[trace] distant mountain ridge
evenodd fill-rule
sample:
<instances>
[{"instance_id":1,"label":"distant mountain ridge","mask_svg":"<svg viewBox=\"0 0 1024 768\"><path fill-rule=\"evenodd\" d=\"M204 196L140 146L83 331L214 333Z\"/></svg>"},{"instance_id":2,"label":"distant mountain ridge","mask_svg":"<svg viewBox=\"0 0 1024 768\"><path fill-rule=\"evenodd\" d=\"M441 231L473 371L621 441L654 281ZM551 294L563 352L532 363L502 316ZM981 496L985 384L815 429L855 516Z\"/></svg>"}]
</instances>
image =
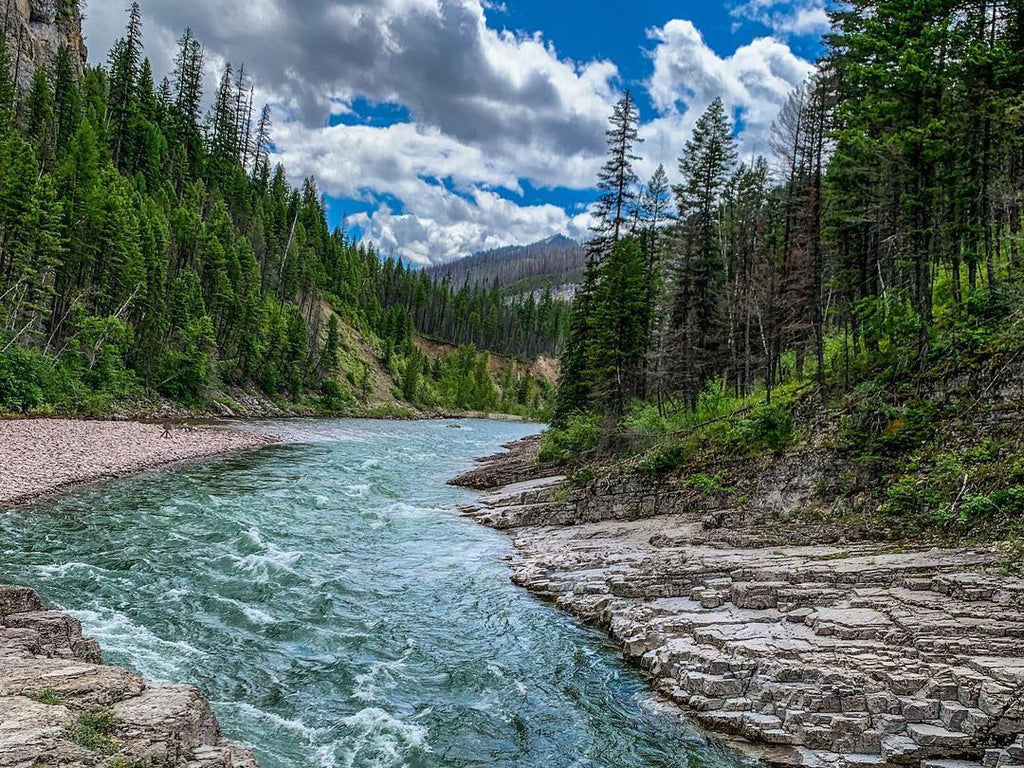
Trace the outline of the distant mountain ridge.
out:
<instances>
[{"instance_id":1,"label":"distant mountain ridge","mask_svg":"<svg viewBox=\"0 0 1024 768\"><path fill-rule=\"evenodd\" d=\"M444 264L428 267L425 271L433 277L443 278L447 275L454 286L468 282L472 285L490 285L496 278L504 291L510 294L519 294L542 290L550 284L561 297L570 298L578 283L586 260L586 251L582 244L561 234L523 246L506 246L481 252Z\"/></svg>"}]
</instances>

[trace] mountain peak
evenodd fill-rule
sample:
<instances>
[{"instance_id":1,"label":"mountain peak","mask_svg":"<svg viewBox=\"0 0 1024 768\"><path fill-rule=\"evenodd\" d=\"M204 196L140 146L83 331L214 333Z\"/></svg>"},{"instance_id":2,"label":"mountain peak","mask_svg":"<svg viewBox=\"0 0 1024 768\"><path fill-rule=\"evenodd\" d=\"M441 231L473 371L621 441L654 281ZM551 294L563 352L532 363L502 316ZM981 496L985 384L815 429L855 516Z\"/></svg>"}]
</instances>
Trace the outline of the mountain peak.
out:
<instances>
[{"instance_id":1,"label":"mountain peak","mask_svg":"<svg viewBox=\"0 0 1024 768\"><path fill-rule=\"evenodd\" d=\"M576 241L561 233L558 233L547 238L536 244L566 246L578 245L577 241Z\"/></svg>"},{"instance_id":2,"label":"mountain peak","mask_svg":"<svg viewBox=\"0 0 1024 768\"><path fill-rule=\"evenodd\" d=\"M503 289L514 292L531 291L549 284L556 288L576 283L585 260L585 250L579 243L563 234L559 233L542 240L523 246L511 245L480 252L467 257L443 264L426 267L426 273L436 276L448 276L455 285L466 281L476 285L488 285L497 279Z\"/></svg>"}]
</instances>

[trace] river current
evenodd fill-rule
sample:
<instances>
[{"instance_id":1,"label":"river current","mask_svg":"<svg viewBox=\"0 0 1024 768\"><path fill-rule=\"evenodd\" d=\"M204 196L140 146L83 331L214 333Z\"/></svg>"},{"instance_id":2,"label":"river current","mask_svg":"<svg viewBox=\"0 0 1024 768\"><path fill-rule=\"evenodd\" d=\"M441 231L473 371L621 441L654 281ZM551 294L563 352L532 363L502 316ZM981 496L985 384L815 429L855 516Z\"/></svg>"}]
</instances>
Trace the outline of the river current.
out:
<instances>
[{"instance_id":1,"label":"river current","mask_svg":"<svg viewBox=\"0 0 1024 768\"><path fill-rule=\"evenodd\" d=\"M728 768L742 763L735 754L701 738L658 705L637 671L625 665L599 632L582 626L509 583L507 537L461 518L453 507L473 501L473 493L445 485L446 480L503 443L537 431L535 426L481 420L408 422L299 420L258 425L291 441L262 450L95 486L56 500L0 513L0 582L34 586L48 602L77 616L103 646L106 661L157 679L196 683L210 699L227 736L254 748L263 768L396 768L494 766L524 768Z\"/></svg>"}]
</instances>

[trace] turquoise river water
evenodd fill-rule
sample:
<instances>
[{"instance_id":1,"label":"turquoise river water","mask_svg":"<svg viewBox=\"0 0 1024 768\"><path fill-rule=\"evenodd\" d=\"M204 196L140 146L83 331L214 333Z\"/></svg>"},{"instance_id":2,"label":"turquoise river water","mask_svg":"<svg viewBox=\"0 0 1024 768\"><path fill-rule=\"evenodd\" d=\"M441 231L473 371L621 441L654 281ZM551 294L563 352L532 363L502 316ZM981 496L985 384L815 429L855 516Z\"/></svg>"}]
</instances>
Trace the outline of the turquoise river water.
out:
<instances>
[{"instance_id":1,"label":"turquoise river water","mask_svg":"<svg viewBox=\"0 0 1024 768\"><path fill-rule=\"evenodd\" d=\"M208 695L227 735L254 748L263 768L345 767L350 768L509 766L520 768L729 768L742 762L736 755L699 737L658 705L641 678L596 631L583 627L509 583L507 537L458 516L455 505L472 501L473 493L445 485L446 480L501 444L537 430L534 426L471 419L453 430L444 422L329 421L301 420L258 425L293 442L249 453L91 487L59 499L0 513L0 582L35 586L47 601L74 614L103 646L106 660L154 678L195 683Z\"/></svg>"}]
</instances>

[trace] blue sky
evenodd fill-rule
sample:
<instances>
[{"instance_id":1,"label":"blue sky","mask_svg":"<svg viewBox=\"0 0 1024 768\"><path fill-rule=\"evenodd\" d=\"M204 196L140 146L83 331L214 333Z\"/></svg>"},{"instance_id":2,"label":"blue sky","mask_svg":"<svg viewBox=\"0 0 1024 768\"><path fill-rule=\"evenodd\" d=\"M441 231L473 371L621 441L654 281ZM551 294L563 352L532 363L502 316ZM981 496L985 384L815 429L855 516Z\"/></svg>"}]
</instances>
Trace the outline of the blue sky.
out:
<instances>
[{"instance_id":1,"label":"blue sky","mask_svg":"<svg viewBox=\"0 0 1024 768\"><path fill-rule=\"evenodd\" d=\"M273 105L275 153L296 183L310 173L318 178L334 224L345 218L351 233L416 263L436 263L499 245L529 242L561 232L577 238L586 234L594 176L603 156L603 131L611 107L623 88L630 88L641 107L642 177L663 163L670 172L695 120L713 98L722 97L737 123L742 154L768 153L770 125L787 93L811 72L825 26L824 0L729 0L725 3L700 2L571 0L142 0L146 49L157 73L170 71L176 37L189 25L206 44L207 92L211 92L226 63L245 64L261 101ZM91 0L85 26L93 62L101 61L124 25L124 0Z\"/></svg>"}]
</instances>

